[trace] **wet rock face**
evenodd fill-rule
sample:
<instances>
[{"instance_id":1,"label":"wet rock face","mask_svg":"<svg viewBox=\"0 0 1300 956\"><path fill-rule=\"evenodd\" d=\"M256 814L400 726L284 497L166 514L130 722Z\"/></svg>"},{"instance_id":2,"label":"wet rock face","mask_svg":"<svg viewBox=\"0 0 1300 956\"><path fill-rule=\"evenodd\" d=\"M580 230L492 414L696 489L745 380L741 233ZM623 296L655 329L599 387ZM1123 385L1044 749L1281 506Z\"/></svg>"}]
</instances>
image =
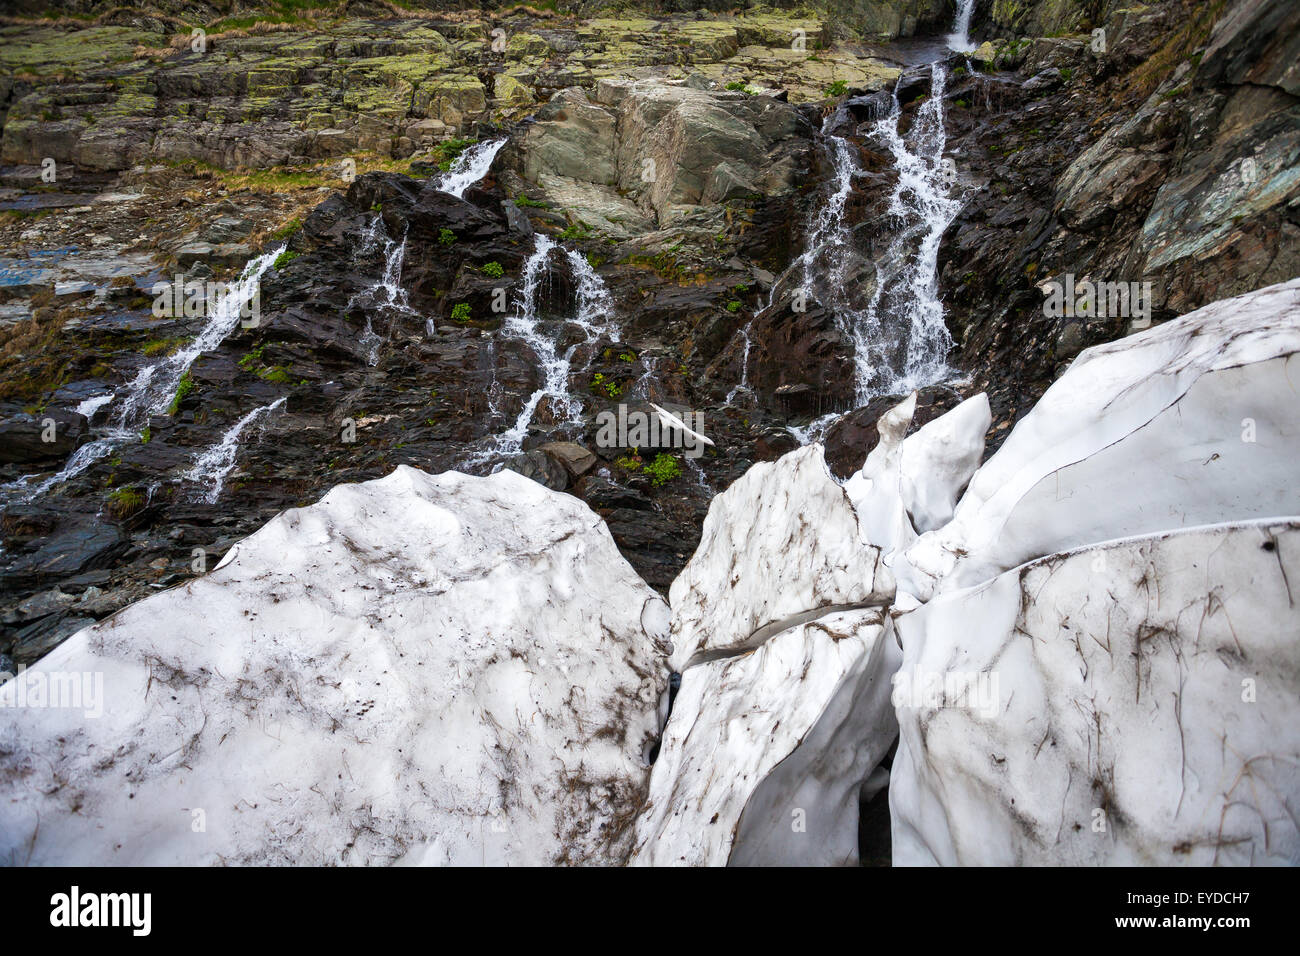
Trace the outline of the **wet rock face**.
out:
<instances>
[{"instance_id":1,"label":"wet rock face","mask_svg":"<svg viewBox=\"0 0 1300 956\"><path fill-rule=\"evenodd\" d=\"M0 464L40 465L65 460L87 437L87 422L84 415L57 409L43 415L34 415L14 406L0 406Z\"/></svg>"},{"instance_id":2,"label":"wet rock face","mask_svg":"<svg viewBox=\"0 0 1300 956\"><path fill-rule=\"evenodd\" d=\"M1300 108L1293 88L1294 4L1245 2L1218 8L1176 2L1117 12L1091 26L1107 32L1104 53L1084 36L985 44L975 55L983 75L969 75L949 86L951 145L964 155L959 174L967 202L945 238L940 260L956 363L988 389L995 416L990 450L1080 350L1230 296L1292 278L1300 267L1300 235L1290 210L1300 192L1294 161ZM1043 310L1049 282L1063 283L1068 274L1073 280L1117 283L1145 298L1141 307L1076 309L1048 314ZM1079 6L1042 3L1014 7L1038 19L1077 14ZM993 21L1004 23L1013 5L994 6ZM1202 43L1205 55L1189 60Z\"/></svg>"}]
</instances>

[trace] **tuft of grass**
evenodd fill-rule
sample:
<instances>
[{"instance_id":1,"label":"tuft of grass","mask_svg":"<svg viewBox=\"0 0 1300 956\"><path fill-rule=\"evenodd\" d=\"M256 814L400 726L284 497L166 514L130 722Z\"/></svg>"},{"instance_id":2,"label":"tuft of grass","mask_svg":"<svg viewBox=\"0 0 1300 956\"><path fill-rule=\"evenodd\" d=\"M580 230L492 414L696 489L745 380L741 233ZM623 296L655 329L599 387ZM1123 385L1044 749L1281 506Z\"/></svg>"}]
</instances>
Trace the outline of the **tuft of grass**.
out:
<instances>
[{"instance_id":1,"label":"tuft of grass","mask_svg":"<svg viewBox=\"0 0 1300 956\"><path fill-rule=\"evenodd\" d=\"M462 302L453 306L450 317L454 322L468 322L472 317L472 311L469 304Z\"/></svg>"},{"instance_id":2,"label":"tuft of grass","mask_svg":"<svg viewBox=\"0 0 1300 956\"><path fill-rule=\"evenodd\" d=\"M1145 61L1133 69L1125 81L1125 91L1147 97L1166 79L1181 62L1191 57L1196 50L1207 43L1214 26L1226 6L1226 0L1216 0L1210 3L1184 3L1186 16L1181 19L1182 25L1174 30L1164 44Z\"/></svg>"},{"instance_id":3,"label":"tuft of grass","mask_svg":"<svg viewBox=\"0 0 1300 956\"><path fill-rule=\"evenodd\" d=\"M282 240L287 238L298 231L301 227L301 220L299 216L293 218L271 234L271 238L277 240Z\"/></svg>"},{"instance_id":4,"label":"tuft of grass","mask_svg":"<svg viewBox=\"0 0 1300 956\"><path fill-rule=\"evenodd\" d=\"M444 245L449 246L456 242L456 236L452 230L444 227L440 229L439 236L439 242Z\"/></svg>"},{"instance_id":5,"label":"tuft of grass","mask_svg":"<svg viewBox=\"0 0 1300 956\"><path fill-rule=\"evenodd\" d=\"M497 261L491 261L482 266L481 271L490 278L501 278L504 274L504 269Z\"/></svg>"},{"instance_id":6,"label":"tuft of grass","mask_svg":"<svg viewBox=\"0 0 1300 956\"><path fill-rule=\"evenodd\" d=\"M188 395L191 394L195 387L194 381L188 369L182 376L178 384L177 389L172 401L169 406L167 414L173 417L177 412L181 404Z\"/></svg>"},{"instance_id":7,"label":"tuft of grass","mask_svg":"<svg viewBox=\"0 0 1300 956\"><path fill-rule=\"evenodd\" d=\"M118 520L125 520L143 509L146 500L144 495L136 488L119 488L110 493L108 497L107 510L110 515Z\"/></svg>"}]
</instances>

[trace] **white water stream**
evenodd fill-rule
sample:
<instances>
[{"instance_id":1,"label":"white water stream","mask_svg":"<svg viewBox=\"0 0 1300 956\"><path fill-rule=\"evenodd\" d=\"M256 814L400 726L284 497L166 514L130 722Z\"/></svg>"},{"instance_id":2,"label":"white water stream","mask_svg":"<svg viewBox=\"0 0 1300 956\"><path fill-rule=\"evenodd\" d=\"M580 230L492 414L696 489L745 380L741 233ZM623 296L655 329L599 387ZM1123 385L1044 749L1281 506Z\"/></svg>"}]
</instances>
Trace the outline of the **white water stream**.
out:
<instances>
[{"instance_id":1,"label":"white water stream","mask_svg":"<svg viewBox=\"0 0 1300 956\"><path fill-rule=\"evenodd\" d=\"M476 144L464 150L453 162L449 171L441 177L437 189L462 199L468 187L478 182L487 174L495 157L508 140L501 138Z\"/></svg>"}]
</instances>

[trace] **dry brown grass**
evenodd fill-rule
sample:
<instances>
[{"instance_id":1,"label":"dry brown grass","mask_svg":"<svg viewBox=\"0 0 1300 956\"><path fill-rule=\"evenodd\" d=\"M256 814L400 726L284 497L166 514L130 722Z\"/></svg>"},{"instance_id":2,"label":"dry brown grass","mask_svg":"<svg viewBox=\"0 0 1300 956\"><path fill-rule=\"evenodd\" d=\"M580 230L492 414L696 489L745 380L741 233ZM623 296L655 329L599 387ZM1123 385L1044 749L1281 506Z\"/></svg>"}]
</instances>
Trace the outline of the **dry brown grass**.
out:
<instances>
[{"instance_id":1,"label":"dry brown grass","mask_svg":"<svg viewBox=\"0 0 1300 956\"><path fill-rule=\"evenodd\" d=\"M1194 54L1196 50L1207 43L1215 24L1226 7L1226 0L1215 0L1211 3L1185 2L1181 25L1172 31L1165 43L1145 61L1133 69L1125 79L1122 89L1124 94L1146 98L1170 75L1179 64Z\"/></svg>"}]
</instances>

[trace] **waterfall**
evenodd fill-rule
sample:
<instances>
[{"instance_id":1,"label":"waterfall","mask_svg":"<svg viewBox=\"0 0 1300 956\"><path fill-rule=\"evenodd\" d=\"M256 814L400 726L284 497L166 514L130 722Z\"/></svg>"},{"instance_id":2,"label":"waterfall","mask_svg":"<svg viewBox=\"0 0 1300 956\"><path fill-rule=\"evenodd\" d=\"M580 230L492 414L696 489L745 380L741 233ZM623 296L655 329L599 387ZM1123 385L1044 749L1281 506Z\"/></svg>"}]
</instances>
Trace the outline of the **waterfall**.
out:
<instances>
[{"instance_id":1,"label":"waterfall","mask_svg":"<svg viewBox=\"0 0 1300 956\"><path fill-rule=\"evenodd\" d=\"M127 387L125 399L112 418L112 427L137 430L144 425L148 415L161 413L167 409L184 374L200 355L218 346L240 323L242 309L260 295L260 279L282 251L282 247L278 246L248 263L240 277L218 301L216 309L208 309L208 322L190 343L169 357L151 365L145 365Z\"/></svg>"},{"instance_id":2,"label":"waterfall","mask_svg":"<svg viewBox=\"0 0 1300 956\"><path fill-rule=\"evenodd\" d=\"M805 250L798 262L802 270L800 290L808 299L814 296L814 266L820 261L827 271L826 284L833 297L842 299L843 273L848 263L849 235L845 219L847 201L852 189L853 174L857 171L853 146L841 137L831 136L829 140L835 178L831 193L824 204L814 210L807 237Z\"/></svg>"},{"instance_id":3,"label":"waterfall","mask_svg":"<svg viewBox=\"0 0 1300 956\"><path fill-rule=\"evenodd\" d=\"M969 52L975 50L975 45L969 40L969 29L974 9L974 0L958 0L958 2L953 31L948 38L949 48L957 52Z\"/></svg>"},{"instance_id":4,"label":"waterfall","mask_svg":"<svg viewBox=\"0 0 1300 956\"><path fill-rule=\"evenodd\" d=\"M121 404L111 410L109 421L96 439L78 448L59 471L29 490L27 486L33 476L25 476L1 487L0 491L10 492L17 501L30 502L56 485L75 477L128 441L138 440L150 416L167 410L184 375L200 355L218 346L239 325L244 307L260 297L260 278L277 258L283 247L277 246L247 263L240 277L216 302L216 307L207 309L207 322L192 341L173 355L143 366L121 392L86 400L78 406L78 411L88 415L122 395Z\"/></svg>"},{"instance_id":5,"label":"waterfall","mask_svg":"<svg viewBox=\"0 0 1300 956\"><path fill-rule=\"evenodd\" d=\"M800 291L807 297L816 296L854 341L854 407L864 407L874 396L907 392L940 382L952 374L946 359L952 344L938 292L938 255L942 236L961 208L961 200L950 195L957 170L945 157L944 96L947 74L942 60L930 63L931 89L926 101L917 109L906 138L898 132L902 109L895 92L890 113L875 122L871 135L890 151L898 177L886 213L894 226L887 248L876 259L876 284L865 306L854 300L854 250L844 214L857 170L854 147L847 140L826 132L834 178L827 198L810 216L806 249L795 264L802 269ZM968 34L974 0L960 0L950 44L954 49L970 49ZM803 444L820 439L840 415L832 411L801 427L786 427ZM741 384L728 395L728 402L747 384L749 333L745 332L746 355ZM829 117L823 131L833 128L835 117Z\"/></svg>"},{"instance_id":6,"label":"waterfall","mask_svg":"<svg viewBox=\"0 0 1300 956\"><path fill-rule=\"evenodd\" d=\"M466 189L479 181L487 174L495 157L506 142L505 137L477 144L464 150L454 161L449 171L441 177L437 188L458 198L463 198Z\"/></svg>"},{"instance_id":7,"label":"waterfall","mask_svg":"<svg viewBox=\"0 0 1300 956\"><path fill-rule=\"evenodd\" d=\"M619 342L619 331L616 325L612 326L610 322L614 314L614 305L612 297L604 283L585 256L574 250L565 249L565 254L577 283L577 312L573 321L583 329L588 341L594 340L602 331L610 331L614 342Z\"/></svg>"},{"instance_id":8,"label":"waterfall","mask_svg":"<svg viewBox=\"0 0 1300 956\"><path fill-rule=\"evenodd\" d=\"M345 311L358 306L367 310L365 325L358 341L365 353L367 364L374 367L378 364L380 350L385 340L374 331L372 312L376 310L391 310L401 314L416 315L409 303L408 295L401 283L406 247L405 235L400 241L388 237L381 217L376 215L363 236L357 255L363 256L383 245L384 267L380 277L374 284L350 298ZM426 320L426 332L433 332L432 320Z\"/></svg>"},{"instance_id":9,"label":"waterfall","mask_svg":"<svg viewBox=\"0 0 1300 956\"><path fill-rule=\"evenodd\" d=\"M614 302L606 286L585 257L573 250L565 249L543 234L536 234L534 250L524 264L519 291L513 304L514 310L501 325L501 336L523 343L534 355L542 374L542 383L528 397L511 427L491 439L488 447L471 456L466 464L479 464L493 457L519 454L537 409L547 399L557 417L572 425L580 425L584 406L581 398L568 390L573 355L579 345L592 342L603 332L610 333L615 341L619 341L619 331L614 321ZM562 251L576 282L574 312L562 320L544 319L540 313L540 292L549 275L552 255L556 250ZM566 327L575 326L583 332L583 340L562 348L561 343Z\"/></svg>"},{"instance_id":10,"label":"waterfall","mask_svg":"<svg viewBox=\"0 0 1300 956\"><path fill-rule=\"evenodd\" d=\"M724 404L731 405L741 392L752 392L748 383L748 372L751 344L750 334L752 327L752 320L740 331L743 337L742 374L739 383L728 392Z\"/></svg>"},{"instance_id":11,"label":"waterfall","mask_svg":"<svg viewBox=\"0 0 1300 956\"><path fill-rule=\"evenodd\" d=\"M961 202L948 194L955 170L943 158L946 142L943 106L946 71L942 62L931 63L931 93L917 111L909 134L911 147L897 131L901 110L896 96L891 114L877 122L874 132L891 152L898 175L887 212L898 225L889 246L877 262L878 280L870 303L854 324L857 405L865 405L873 395L907 392L939 382L951 372L945 361L953 340L945 326L943 305L938 296L937 258L942 235L961 208Z\"/></svg>"},{"instance_id":12,"label":"waterfall","mask_svg":"<svg viewBox=\"0 0 1300 956\"><path fill-rule=\"evenodd\" d=\"M260 407L243 416L227 431L220 441L196 457L190 469L181 475L181 480L208 484L208 489L200 496L207 504L215 504L223 488L225 479L234 466L239 445L239 438L244 429L258 418L283 406L286 400L283 396L268 405Z\"/></svg>"}]
</instances>

